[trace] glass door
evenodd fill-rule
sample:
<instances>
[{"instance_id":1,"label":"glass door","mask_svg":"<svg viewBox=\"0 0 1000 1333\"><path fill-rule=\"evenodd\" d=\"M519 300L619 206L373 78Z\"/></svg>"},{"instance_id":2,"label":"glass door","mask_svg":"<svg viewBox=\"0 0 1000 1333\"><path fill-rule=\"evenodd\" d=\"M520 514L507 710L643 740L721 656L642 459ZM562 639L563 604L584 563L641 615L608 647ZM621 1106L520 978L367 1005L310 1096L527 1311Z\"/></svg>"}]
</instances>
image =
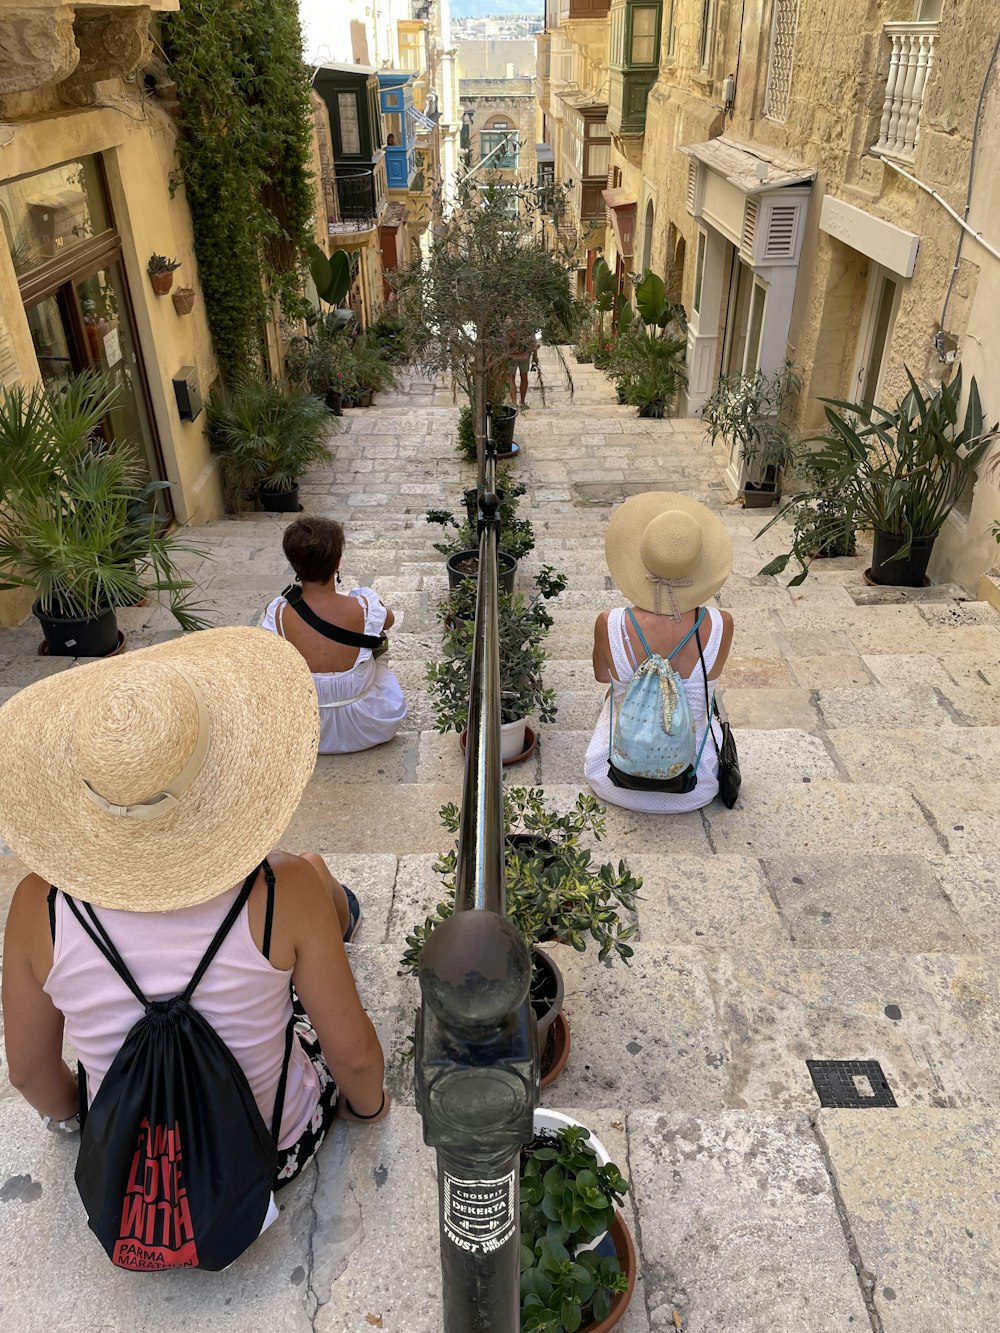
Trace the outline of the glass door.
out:
<instances>
[{"instance_id":1,"label":"glass door","mask_svg":"<svg viewBox=\"0 0 1000 1333\"><path fill-rule=\"evenodd\" d=\"M869 288L860 330L854 377L855 400L869 408L878 401L886 359L899 302L900 285L894 276L879 265L874 265L869 282Z\"/></svg>"}]
</instances>

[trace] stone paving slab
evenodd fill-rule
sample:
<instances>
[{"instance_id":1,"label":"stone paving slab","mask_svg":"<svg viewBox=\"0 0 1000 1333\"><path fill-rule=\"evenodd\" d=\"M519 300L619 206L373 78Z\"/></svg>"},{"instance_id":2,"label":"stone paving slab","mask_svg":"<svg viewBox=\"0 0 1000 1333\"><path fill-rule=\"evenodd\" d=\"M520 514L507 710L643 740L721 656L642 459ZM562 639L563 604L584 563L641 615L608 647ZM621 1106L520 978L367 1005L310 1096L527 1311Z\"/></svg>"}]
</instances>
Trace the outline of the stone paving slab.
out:
<instances>
[{"instance_id":1,"label":"stone paving slab","mask_svg":"<svg viewBox=\"0 0 1000 1333\"><path fill-rule=\"evenodd\" d=\"M835 1195L822 1153L807 1116L728 1112L715 1116L694 1116L678 1111L666 1114L643 1109L628 1115L631 1161L641 1223L651 1333L770 1333L841 1333L848 1329L868 1333L870 1324L837 1210Z\"/></svg>"},{"instance_id":2,"label":"stone paving slab","mask_svg":"<svg viewBox=\"0 0 1000 1333\"><path fill-rule=\"evenodd\" d=\"M987 1333L1000 1306L1000 1168L1000 1125L994 1113L910 1110L878 1112L820 1111L817 1123L849 1227L866 1272L871 1274L874 1307L881 1333Z\"/></svg>"}]
</instances>

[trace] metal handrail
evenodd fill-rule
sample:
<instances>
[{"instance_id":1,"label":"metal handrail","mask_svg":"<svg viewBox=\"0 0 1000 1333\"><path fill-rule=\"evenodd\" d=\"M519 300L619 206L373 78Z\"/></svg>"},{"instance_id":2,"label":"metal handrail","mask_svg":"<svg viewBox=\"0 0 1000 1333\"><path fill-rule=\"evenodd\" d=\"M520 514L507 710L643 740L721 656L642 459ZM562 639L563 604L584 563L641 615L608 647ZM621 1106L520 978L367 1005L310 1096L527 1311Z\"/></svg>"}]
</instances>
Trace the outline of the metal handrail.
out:
<instances>
[{"instance_id":1,"label":"metal handrail","mask_svg":"<svg viewBox=\"0 0 1000 1333\"><path fill-rule=\"evenodd\" d=\"M518 1333L520 1325L519 1272L519 1158L521 1146L532 1137L532 1113L538 1098L539 1063L537 1029L529 1004L531 962L527 944L505 913L505 848L500 727L498 500L495 491L495 449L486 451L485 482L479 501L479 561L464 778L459 833L454 914L434 929L422 950L419 966L422 1001L416 1028L415 1091L424 1126L424 1141L437 1149L444 1333Z\"/></svg>"}]
</instances>

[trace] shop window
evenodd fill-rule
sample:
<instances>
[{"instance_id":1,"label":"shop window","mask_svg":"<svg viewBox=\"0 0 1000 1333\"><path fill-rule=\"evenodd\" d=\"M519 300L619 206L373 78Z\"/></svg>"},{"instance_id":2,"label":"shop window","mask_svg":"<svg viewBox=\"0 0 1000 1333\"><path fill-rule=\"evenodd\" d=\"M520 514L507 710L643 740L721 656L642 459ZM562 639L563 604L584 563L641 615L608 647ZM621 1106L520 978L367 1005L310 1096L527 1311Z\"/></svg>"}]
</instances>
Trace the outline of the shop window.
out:
<instances>
[{"instance_id":1,"label":"shop window","mask_svg":"<svg viewBox=\"0 0 1000 1333\"><path fill-rule=\"evenodd\" d=\"M98 163L96 157L87 157L0 185L0 200L4 213L4 226L16 274L19 276L109 230L112 224L105 201Z\"/></svg>"}]
</instances>

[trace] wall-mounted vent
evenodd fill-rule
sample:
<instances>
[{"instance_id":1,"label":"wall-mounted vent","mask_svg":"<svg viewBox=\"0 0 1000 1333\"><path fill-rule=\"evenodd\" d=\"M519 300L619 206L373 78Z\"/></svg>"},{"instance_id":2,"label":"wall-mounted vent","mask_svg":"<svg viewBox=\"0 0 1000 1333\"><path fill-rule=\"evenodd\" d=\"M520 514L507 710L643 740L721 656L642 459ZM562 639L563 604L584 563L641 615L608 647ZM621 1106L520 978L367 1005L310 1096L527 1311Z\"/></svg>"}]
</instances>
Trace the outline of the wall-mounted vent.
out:
<instances>
[{"instance_id":1,"label":"wall-mounted vent","mask_svg":"<svg viewBox=\"0 0 1000 1333\"><path fill-rule=\"evenodd\" d=\"M767 260L788 259L793 258L795 253L796 234L799 204L776 204L770 210L763 258Z\"/></svg>"},{"instance_id":2,"label":"wall-mounted vent","mask_svg":"<svg viewBox=\"0 0 1000 1333\"><path fill-rule=\"evenodd\" d=\"M693 159L689 158L688 163L687 187L686 194L687 210L693 215L695 212L697 191L698 173L698 163Z\"/></svg>"},{"instance_id":3,"label":"wall-mounted vent","mask_svg":"<svg viewBox=\"0 0 1000 1333\"><path fill-rule=\"evenodd\" d=\"M745 199L743 223L741 238L741 251L752 263L758 213L758 201L753 197Z\"/></svg>"}]
</instances>

